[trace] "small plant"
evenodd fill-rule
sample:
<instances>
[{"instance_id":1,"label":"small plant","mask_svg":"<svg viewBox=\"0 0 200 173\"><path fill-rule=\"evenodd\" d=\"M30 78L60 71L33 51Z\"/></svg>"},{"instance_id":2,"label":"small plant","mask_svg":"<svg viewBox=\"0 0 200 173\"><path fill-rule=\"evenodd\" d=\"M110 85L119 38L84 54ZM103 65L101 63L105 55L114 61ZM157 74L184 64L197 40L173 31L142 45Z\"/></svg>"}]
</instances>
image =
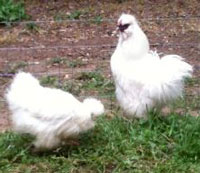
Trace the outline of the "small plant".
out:
<instances>
[{"instance_id":1,"label":"small plant","mask_svg":"<svg viewBox=\"0 0 200 173\"><path fill-rule=\"evenodd\" d=\"M20 61L13 64L10 64L8 69L8 73L15 73L20 70L23 70L27 65L28 67L28 63L24 61Z\"/></svg>"},{"instance_id":2,"label":"small plant","mask_svg":"<svg viewBox=\"0 0 200 173\"><path fill-rule=\"evenodd\" d=\"M82 90L84 90L92 92L97 92L101 95L108 95L110 96L114 94L114 86L113 82L109 79L108 79L104 76L98 71L93 71L95 72L84 72L80 74L77 78L77 80L81 81L81 83L82 85L80 86Z\"/></svg>"},{"instance_id":3,"label":"small plant","mask_svg":"<svg viewBox=\"0 0 200 173\"><path fill-rule=\"evenodd\" d=\"M82 16L82 11L78 10L77 10L73 12L67 16L67 18L72 20L79 19L80 19L81 14Z\"/></svg>"},{"instance_id":4,"label":"small plant","mask_svg":"<svg viewBox=\"0 0 200 173\"><path fill-rule=\"evenodd\" d=\"M196 84L196 87L199 83L200 85L200 79L196 78L186 78L185 81L186 85L191 86L195 86Z\"/></svg>"},{"instance_id":5,"label":"small plant","mask_svg":"<svg viewBox=\"0 0 200 173\"><path fill-rule=\"evenodd\" d=\"M64 81L61 86L61 89L70 93L76 96L80 94L82 90L82 84L80 83L75 83L71 80L69 81Z\"/></svg>"},{"instance_id":6,"label":"small plant","mask_svg":"<svg viewBox=\"0 0 200 173\"><path fill-rule=\"evenodd\" d=\"M39 26L32 22L33 23L27 23L26 26L28 30L32 31L39 32Z\"/></svg>"},{"instance_id":7,"label":"small plant","mask_svg":"<svg viewBox=\"0 0 200 173\"><path fill-rule=\"evenodd\" d=\"M76 10L70 13L71 14L66 14L62 12L58 13L54 18L57 22L58 21L69 19L72 20L76 20L80 19L81 16L87 13L88 12L85 12L81 10Z\"/></svg>"},{"instance_id":8,"label":"small plant","mask_svg":"<svg viewBox=\"0 0 200 173\"><path fill-rule=\"evenodd\" d=\"M58 88L64 91L70 92L71 94L75 95L79 95L81 91L82 87L83 86L79 83L74 83L74 81L70 80L62 80L60 81L58 76L45 76L40 79L40 82L43 87L44 86L55 88Z\"/></svg>"},{"instance_id":9,"label":"small plant","mask_svg":"<svg viewBox=\"0 0 200 173\"><path fill-rule=\"evenodd\" d=\"M79 67L85 64L84 63L81 59L74 59L76 60L68 61L67 63L68 67L74 68Z\"/></svg>"},{"instance_id":10,"label":"small plant","mask_svg":"<svg viewBox=\"0 0 200 173\"><path fill-rule=\"evenodd\" d=\"M59 21L63 20L67 18L66 16L67 15L61 12L60 12L58 13L54 16L54 20Z\"/></svg>"},{"instance_id":11,"label":"small plant","mask_svg":"<svg viewBox=\"0 0 200 173\"><path fill-rule=\"evenodd\" d=\"M74 68L79 67L85 64L81 59L70 60L66 57L54 57L53 59L52 57L48 63L52 65L65 65L70 68Z\"/></svg>"},{"instance_id":12,"label":"small plant","mask_svg":"<svg viewBox=\"0 0 200 173\"><path fill-rule=\"evenodd\" d=\"M102 22L102 17L100 16L96 16L93 21L95 24L101 24Z\"/></svg>"},{"instance_id":13,"label":"small plant","mask_svg":"<svg viewBox=\"0 0 200 173\"><path fill-rule=\"evenodd\" d=\"M114 97L115 85L114 87L114 82L108 79L107 78L104 82L104 83L102 87L104 89L99 91L102 92L103 92L107 95L112 96L113 95Z\"/></svg>"},{"instance_id":14,"label":"small plant","mask_svg":"<svg viewBox=\"0 0 200 173\"><path fill-rule=\"evenodd\" d=\"M0 22L5 22L5 24L9 24L9 22L19 21L23 19L27 19L28 16L27 16L25 12L24 5L22 2L15 2L12 0L0 0Z\"/></svg>"},{"instance_id":15,"label":"small plant","mask_svg":"<svg viewBox=\"0 0 200 173\"><path fill-rule=\"evenodd\" d=\"M53 57L55 58L51 58L49 62L49 64L56 65L62 64L66 64L66 60L67 61L65 57Z\"/></svg>"},{"instance_id":16,"label":"small plant","mask_svg":"<svg viewBox=\"0 0 200 173\"><path fill-rule=\"evenodd\" d=\"M54 76L45 76L41 78L40 81L41 85L49 86L53 86L56 87L57 86L59 82L58 81L58 77Z\"/></svg>"},{"instance_id":17,"label":"small plant","mask_svg":"<svg viewBox=\"0 0 200 173\"><path fill-rule=\"evenodd\" d=\"M85 72L81 73L81 75L77 78L80 80L84 81L84 83L83 87L90 89L95 88L97 88L103 86L105 78L99 73L101 72L96 71L94 72Z\"/></svg>"}]
</instances>

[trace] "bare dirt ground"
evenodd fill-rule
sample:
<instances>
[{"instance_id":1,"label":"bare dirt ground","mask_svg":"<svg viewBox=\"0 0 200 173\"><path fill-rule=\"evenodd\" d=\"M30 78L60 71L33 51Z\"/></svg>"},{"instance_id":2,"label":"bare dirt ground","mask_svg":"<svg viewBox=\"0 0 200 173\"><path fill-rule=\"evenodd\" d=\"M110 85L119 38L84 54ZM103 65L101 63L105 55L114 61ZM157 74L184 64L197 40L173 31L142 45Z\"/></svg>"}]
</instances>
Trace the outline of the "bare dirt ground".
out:
<instances>
[{"instance_id":1,"label":"bare dirt ground","mask_svg":"<svg viewBox=\"0 0 200 173\"><path fill-rule=\"evenodd\" d=\"M117 42L117 36L114 32L117 19L123 11L124 12L135 14L139 21L143 29L148 36L152 45L152 49L165 54L174 53L181 55L190 63L194 66L194 78L195 83L189 85L186 93L192 97L200 95L199 83L200 73L200 18L199 14L200 8L200 0L185 1L177 0L173 1L163 0L153 0L123 1L117 0L105 1L92 1L87 0L79 1L67 1L61 0L57 1L37 0L32 1L28 0L25 3L26 10L32 21L39 21L36 23L19 23L12 26L0 26L0 124L0 131L5 131L9 126L9 114L4 98L5 89L8 85L11 78L8 74L13 74L19 69L32 72L39 76L56 74L60 76L60 80L71 80L76 75L83 71L92 71L100 69L108 79L110 76L109 60L112 53ZM69 62L69 64L56 63L57 57L61 57ZM196 115L200 108L199 101L193 111ZM82 21L68 21L69 18L81 20ZM11 48L19 48L17 49L9 49Z\"/></svg>"}]
</instances>

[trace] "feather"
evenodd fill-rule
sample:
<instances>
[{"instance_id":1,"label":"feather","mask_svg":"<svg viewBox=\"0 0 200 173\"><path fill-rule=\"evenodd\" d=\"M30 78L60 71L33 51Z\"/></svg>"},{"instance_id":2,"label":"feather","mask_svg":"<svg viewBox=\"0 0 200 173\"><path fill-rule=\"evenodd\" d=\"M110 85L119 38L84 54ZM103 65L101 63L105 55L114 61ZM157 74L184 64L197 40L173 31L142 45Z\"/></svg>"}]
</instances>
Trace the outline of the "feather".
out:
<instances>
[{"instance_id":1,"label":"feather","mask_svg":"<svg viewBox=\"0 0 200 173\"><path fill-rule=\"evenodd\" d=\"M99 101L93 98L88 98L81 102L78 100L71 94L55 88L50 88L41 86L38 80L33 76L29 73L19 72L15 77L13 81L7 91L6 96L7 101L10 109L12 113L11 117L14 130L20 133L28 133L32 135L36 136L36 140L34 144L38 150L43 149L51 149L56 147L60 145L62 141L69 137L73 137L94 127L95 123L93 116L98 116L104 113L104 108L103 104Z\"/></svg>"},{"instance_id":2,"label":"feather","mask_svg":"<svg viewBox=\"0 0 200 173\"><path fill-rule=\"evenodd\" d=\"M155 52L150 50L149 42L147 37L140 27L137 21L134 16L127 14L122 14L118 21L118 25L122 28L125 24L126 29L122 30L119 29L120 33L118 43L116 49L113 54L111 58L111 70L115 81L116 91L116 96L119 103L126 113L128 117L146 117L147 111L153 108L159 108L171 101L182 95L184 86L184 79L187 77L191 77L193 70L191 65L185 62L183 58L177 55L168 55L161 57Z\"/></svg>"}]
</instances>

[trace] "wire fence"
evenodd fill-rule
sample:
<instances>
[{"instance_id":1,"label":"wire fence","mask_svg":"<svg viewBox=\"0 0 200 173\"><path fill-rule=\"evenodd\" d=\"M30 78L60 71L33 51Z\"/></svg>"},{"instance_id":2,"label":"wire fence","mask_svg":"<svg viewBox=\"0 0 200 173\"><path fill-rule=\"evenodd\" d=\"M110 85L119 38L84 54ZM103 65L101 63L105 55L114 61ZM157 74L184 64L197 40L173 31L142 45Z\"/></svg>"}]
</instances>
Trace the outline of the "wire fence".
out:
<instances>
[{"instance_id":1,"label":"wire fence","mask_svg":"<svg viewBox=\"0 0 200 173\"><path fill-rule=\"evenodd\" d=\"M107 43L98 42L94 44L77 44L53 45L31 46L26 45L20 46L0 47L0 79L3 80L0 91L1 92L0 103L5 101L3 97L5 90L9 83L6 79L11 78L18 70L22 70L30 72L39 77L44 84L44 85L56 87L69 91L81 98L92 96L98 97L103 100L107 100L111 110L114 102L114 87L110 71L110 67L109 60L117 44L111 43L107 44ZM195 42L179 43L173 43L160 42L152 43L151 46L155 48L160 47L167 50L171 48L183 49L183 54L193 56L197 56L200 49L200 42ZM180 20L186 22L189 20L194 20L200 23L200 16L181 16L177 17L163 17L139 19L142 22L163 21L167 22L172 21L178 21ZM70 22L75 23L81 23L94 22L94 20L87 19L79 20L67 20L43 20L33 21L11 22L8 24L16 24L23 25L29 24L62 23ZM112 19L101 19L101 22L115 23L117 21ZM97 25L101 28L101 23Z\"/></svg>"},{"instance_id":2,"label":"wire fence","mask_svg":"<svg viewBox=\"0 0 200 173\"><path fill-rule=\"evenodd\" d=\"M11 51L28 50L45 49L61 49L78 48L108 48L113 49L117 46L116 45L108 44L102 44L98 45L73 45L57 46L50 46L44 47L46 46L24 47L4 47L0 48L0 51ZM200 43L188 43L184 44L164 43L156 43L154 44L150 44L150 46L157 47L161 46L164 47L178 47L183 48L198 47L196 48L200 49Z\"/></svg>"},{"instance_id":3,"label":"wire fence","mask_svg":"<svg viewBox=\"0 0 200 173\"><path fill-rule=\"evenodd\" d=\"M5 22L0 22L0 24L28 24L33 23L37 24L44 23L52 23L56 22L57 23L67 22L82 23L95 22L98 20L94 19L63 19L59 19L57 20L37 20L21 21ZM137 20L142 21L169 21L186 20L199 20L200 18L200 16L198 15L193 16L189 15L187 16L177 16L165 17L167 16L160 17L162 16L154 17L140 18ZM116 19L110 19L102 18L104 19L100 19L99 22L116 22Z\"/></svg>"}]
</instances>

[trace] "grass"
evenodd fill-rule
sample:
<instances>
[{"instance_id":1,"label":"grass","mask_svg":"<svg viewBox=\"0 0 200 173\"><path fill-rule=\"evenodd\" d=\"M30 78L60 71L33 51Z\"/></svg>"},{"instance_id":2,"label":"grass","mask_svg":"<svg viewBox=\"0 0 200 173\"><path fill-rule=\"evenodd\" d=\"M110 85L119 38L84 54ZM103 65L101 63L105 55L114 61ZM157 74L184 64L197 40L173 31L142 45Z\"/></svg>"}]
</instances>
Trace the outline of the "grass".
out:
<instances>
[{"instance_id":1,"label":"grass","mask_svg":"<svg viewBox=\"0 0 200 173\"><path fill-rule=\"evenodd\" d=\"M200 96L198 92L199 84L200 84L200 80L193 78L192 79L188 79L186 82L187 89L186 89L184 94L183 97L178 98L175 102L170 105L174 111L175 110L178 108L183 110L183 112L189 112L193 111L194 114L199 114L200 112Z\"/></svg>"},{"instance_id":2,"label":"grass","mask_svg":"<svg viewBox=\"0 0 200 173\"><path fill-rule=\"evenodd\" d=\"M151 113L149 120L137 120L127 121L117 116L112 119L104 117L98 119L97 125L93 130L81 135L77 141L79 141L79 146L69 145L63 147L56 151L51 151L39 154L31 153L29 149L30 143L33 139L28 136L23 136L10 132L0 134L0 171L5 172L81 172L145 172L200 172L200 124L200 118L189 116L179 116L175 114L164 117Z\"/></svg>"},{"instance_id":3,"label":"grass","mask_svg":"<svg viewBox=\"0 0 200 173\"><path fill-rule=\"evenodd\" d=\"M121 117L121 113L117 109L113 109L114 117L105 116L98 119L96 127L92 130L86 133L80 135L76 141L79 145L68 144L56 150L42 153L32 153L30 149L31 142L35 139L29 136L16 134L12 132L8 132L0 134L0 172L45 172L49 173L54 172L63 173L67 172L72 173L107 173L111 172L116 173L159 173L163 172L170 173L193 173L200 172L200 117L195 117L185 114L182 116L172 112L167 116L162 116L155 112L149 112L149 116L148 120L139 119L131 120L126 120ZM89 90L90 92L95 91L99 94L106 94L114 92L114 88L113 83L108 80L98 69L97 71L80 73L73 81L65 81L60 85L58 76L47 76L40 79L41 83L46 86L59 87L72 93L78 95L82 92ZM184 101L181 99L177 103L176 107L192 106L192 102ZM62 59L55 59L55 63L61 63ZM195 85L191 81L187 85Z\"/></svg>"},{"instance_id":4,"label":"grass","mask_svg":"<svg viewBox=\"0 0 200 173\"><path fill-rule=\"evenodd\" d=\"M68 14L61 12L55 15L54 18L56 21L60 21L68 19L69 20L75 20L86 19L90 19L90 22L89 23L97 24L101 24L102 23L102 19L103 19L101 15L95 15L94 17L90 18L90 14L95 11L89 7L87 7L87 8L79 10L75 10Z\"/></svg>"},{"instance_id":5,"label":"grass","mask_svg":"<svg viewBox=\"0 0 200 173\"><path fill-rule=\"evenodd\" d=\"M78 80L84 81L83 86L83 88L92 89L96 88L94 89L96 89L102 86L104 83L105 78L103 76L99 71L94 71L96 72L85 72L81 73L79 77L78 76Z\"/></svg>"},{"instance_id":6,"label":"grass","mask_svg":"<svg viewBox=\"0 0 200 173\"><path fill-rule=\"evenodd\" d=\"M76 10L74 11L70 12L72 13L66 14L62 12L59 13L55 15L54 19L57 21L69 19L70 20L76 20L80 19L81 16L86 14L87 13L82 10Z\"/></svg>"},{"instance_id":7,"label":"grass","mask_svg":"<svg viewBox=\"0 0 200 173\"><path fill-rule=\"evenodd\" d=\"M93 20L91 21L96 24L101 24L102 22L102 18L103 20L102 16L95 16Z\"/></svg>"},{"instance_id":8,"label":"grass","mask_svg":"<svg viewBox=\"0 0 200 173\"><path fill-rule=\"evenodd\" d=\"M24 5L22 2L23 1L15 2L12 0L1 0L0 3L0 22L4 22L5 24L9 24L9 22L19 21L23 19L27 19L28 17L25 12Z\"/></svg>"},{"instance_id":9,"label":"grass","mask_svg":"<svg viewBox=\"0 0 200 173\"><path fill-rule=\"evenodd\" d=\"M61 57L57 56L59 57L54 57L49 60L48 63L49 65L56 66L60 66L58 65L70 68L74 68L79 67L86 65L86 63L85 63L80 59L69 60L67 57Z\"/></svg>"},{"instance_id":10,"label":"grass","mask_svg":"<svg viewBox=\"0 0 200 173\"><path fill-rule=\"evenodd\" d=\"M185 81L187 86L191 87L198 86L199 86L200 82L200 79L198 78L193 78L195 77L191 78L187 78Z\"/></svg>"},{"instance_id":11,"label":"grass","mask_svg":"<svg viewBox=\"0 0 200 173\"><path fill-rule=\"evenodd\" d=\"M57 86L58 80L59 79L55 76L45 76L41 78L40 81L41 85L48 86L54 86L52 87Z\"/></svg>"},{"instance_id":12,"label":"grass","mask_svg":"<svg viewBox=\"0 0 200 173\"><path fill-rule=\"evenodd\" d=\"M72 20L79 19L80 19L80 17L83 13L83 12L79 10L76 10L74 11L67 16L67 18Z\"/></svg>"},{"instance_id":13,"label":"grass","mask_svg":"<svg viewBox=\"0 0 200 173\"><path fill-rule=\"evenodd\" d=\"M40 30L40 28L36 23L32 22L31 23L27 23L26 26L26 28L30 31L35 32L39 32Z\"/></svg>"},{"instance_id":14,"label":"grass","mask_svg":"<svg viewBox=\"0 0 200 173\"><path fill-rule=\"evenodd\" d=\"M22 70L26 67L28 66L28 62L24 61L20 60L22 61L19 61L14 63L10 63L6 71L8 72L6 73L16 73L20 70Z\"/></svg>"},{"instance_id":15,"label":"grass","mask_svg":"<svg viewBox=\"0 0 200 173\"><path fill-rule=\"evenodd\" d=\"M9 32L5 32L7 33L1 33L0 36L0 43L1 45L6 44L15 43L16 42L19 35L19 32L15 32L11 33Z\"/></svg>"},{"instance_id":16,"label":"grass","mask_svg":"<svg viewBox=\"0 0 200 173\"><path fill-rule=\"evenodd\" d=\"M200 172L200 117L195 117L185 114L182 116L172 112L167 116L162 116L155 112L150 112L148 120L139 119L131 120L126 120L121 117L121 113L117 109L113 109L114 117L105 116L98 119L96 127L92 130L86 133L80 135L76 141L79 145L68 144L56 150L40 153L31 153L30 146L34 139L29 136L16 134L12 132L8 132L0 134L0 172L14 172L18 173L25 172L45 172L49 173L54 172L63 173L67 172L72 173L107 173L111 172L116 173L147 173L155 173L168 172L175 173L179 172L192 173ZM98 94L113 94L114 90L113 83L104 76L100 71L96 70L97 71L80 73L73 81L63 81L61 86L58 76L47 76L40 79L41 83L46 86L58 87L71 92L76 95L80 94L84 91L94 92L95 90ZM191 106L192 102L184 101L180 99L177 103L176 107L182 107ZM54 59L53 64L62 63L63 59ZM193 86L194 81L189 81L188 84Z\"/></svg>"},{"instance_id":17,"label":"grass","mask_svg":"<svg viewBox=\"0 0 200 173\"><path fill-rule=\"evenodd\" d=\"M113 95L114 93L114 86L113 82L109 79L106 78L100 71L96 70L97 71L89 72L83 72L78 75L72 80L64 80L60 79L56 76L45 76L40 79L41 84L46 86L50 86L58 88L60 88L65 91L67 91L73 94L78 96L82 94L83 96L85 92L93 93L88 95L91 95L97 93L100 95ZM53 59L53 64L60 63L64 62L63 61L63 59Z\"/></svg>"}]
</instances>

